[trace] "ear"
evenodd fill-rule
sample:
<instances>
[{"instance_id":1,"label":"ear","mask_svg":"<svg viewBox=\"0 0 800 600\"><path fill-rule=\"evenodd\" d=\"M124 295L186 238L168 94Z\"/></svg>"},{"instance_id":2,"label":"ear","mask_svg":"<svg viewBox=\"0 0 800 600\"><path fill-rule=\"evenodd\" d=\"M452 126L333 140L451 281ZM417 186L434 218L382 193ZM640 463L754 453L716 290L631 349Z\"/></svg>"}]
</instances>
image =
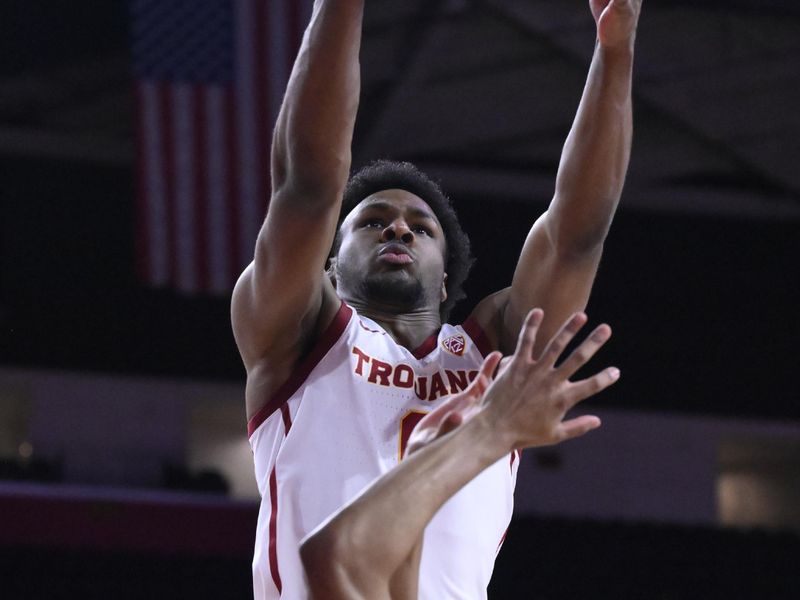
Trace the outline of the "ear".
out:
<instances>
[{"instance_id":1,"label":"ear","mask_svg":"<svg viewBox=\"0 0 800 600\"><path fill-rule=\"evenodd\" d=\"M335 274L337 257L333 256L328 259L328 266L325 272L335 289L336 287L336 276Z\"/></svg>"},{"instance_id":2,"label":"ear","mask_svg":"<svg viewBox=\"0 0 800 600\"><path fill-rule=\"evenodd\" d=\"M446 272L444 274L441 289L441 298L440 302L445 302L448 296L447 294L446 285L448 277Z\"/></svg>"}]
</instances>

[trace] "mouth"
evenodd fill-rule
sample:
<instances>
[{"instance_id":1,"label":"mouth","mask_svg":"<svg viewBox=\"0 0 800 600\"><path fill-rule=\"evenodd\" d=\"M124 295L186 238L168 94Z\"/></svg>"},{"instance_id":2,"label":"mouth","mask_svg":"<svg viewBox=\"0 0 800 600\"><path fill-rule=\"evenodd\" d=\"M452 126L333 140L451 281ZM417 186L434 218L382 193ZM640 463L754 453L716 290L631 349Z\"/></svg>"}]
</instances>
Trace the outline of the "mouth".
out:
<instances>
[{"instance_id":1,"label":"mouth","mask_svg":"<svg viewBox=\"0 0 800 600\"><path fill-rule=\"evenodd\" d=\"M405 265L413 263L414 259L409 253L407 249L403 244L393 243L388 243L382 247L379 253L378 258L379 261L391 264L401 265Z\"/></svg>"}]
</instances>

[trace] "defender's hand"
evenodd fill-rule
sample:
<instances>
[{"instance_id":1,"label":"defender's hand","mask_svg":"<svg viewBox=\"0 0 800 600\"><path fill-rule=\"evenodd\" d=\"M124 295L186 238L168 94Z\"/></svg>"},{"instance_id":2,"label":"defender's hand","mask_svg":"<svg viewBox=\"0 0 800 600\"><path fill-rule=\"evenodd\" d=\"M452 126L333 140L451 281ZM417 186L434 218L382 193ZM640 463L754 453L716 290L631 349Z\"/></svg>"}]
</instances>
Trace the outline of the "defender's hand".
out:
<instances>
[{"instance_id":1,"label":"defender's hand","mask_svg":"<svg viewBox=\"0 0 800 600\"><path fill-rule=\"evenodd\" d=\"M590 7L597 26L597 36L600 46L611 49L615 48L632 47L641 10L642 0L590 0Z\"/></svg>"},{"instance_id":2,"label":"defender's hand","mask_svg":"<svg viewBox=\"0 0 800 600\"><path fill-rule=\"evenodd\" d=\"M537 332L543 318L543 311L535 309L529 313L521 330L515 353L493 381L484 395L484 411L497 434L503 437L509 449L555 444L584 434L600 425L599 417L590 415L564 420L565 415L574 405L613 384L619 378L619 370L612 366L586 379L571 383L568 379L590 359L611 336L611 328L604 324L599 326L557 367L556 362L568 344L586 322L587 318L583 313L574 314L549 342L538 361L532 355Z\"/></svg>"},{"instance_id":3,"label":"defender's hand","mask_svg":"<svg viewBox=\"0 0 800 600\"><path fill-rule=\"evenodd\" d=\"M478 375L465 390L450 397L438 407L428 414L416 425L409 438L406 454L409 455L456 428L480 411L483 396L488 388L501 357L500 352L493 352L485 358Z\"/></svg>"}]
</instances>

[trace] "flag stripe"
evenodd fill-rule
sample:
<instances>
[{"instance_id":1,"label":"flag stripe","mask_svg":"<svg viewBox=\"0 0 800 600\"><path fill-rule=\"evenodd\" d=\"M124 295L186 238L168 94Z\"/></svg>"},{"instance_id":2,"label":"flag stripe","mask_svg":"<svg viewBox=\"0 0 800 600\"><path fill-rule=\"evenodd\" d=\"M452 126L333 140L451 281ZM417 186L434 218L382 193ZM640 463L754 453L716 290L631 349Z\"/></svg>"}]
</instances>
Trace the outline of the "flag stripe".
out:
<instances>
[{"instance_id":1,"label":"flag stripe","mask_svg":"<svg viewBox=\"0 0 800 600\"><path fill-rule=\"evenodd\" d=\"M252 0L243 0L237 4L238 10L236 16L237 27L236 38L239 43L237 49L237 64L239 71L236 84L237 113L237 138L239 142L239 164L241 168L239 183L238 239L240 244L238 250L240 260L252 255L253 251L247 229L255 215L253 199L258 194L257 173L258 167L256 138L258 134L255 104L255 57L251 49L255 47L256 27L256 16Z\"/></svg>"},{"instance_id":2,"label":"flag stripe","mask_svg":"<svg viewBox=\"0 0 800 600\"><path fill-rule=\"evenodd\" d=\"M179 288L191 293L197 290L197 278L194 251L194 235L196 227L194 208L195 189L194 170L194 150L196 138L193 126L194 99L190 85L181 84L174 87L171 106L175 140L174 147L175 167L172 176L175 193L176 219L177 281Z\"/></svg>"},{"instance_id":3,"label":"flag stripe","mask_svg":"<svg viewBox=\"0 0 800 600\"><path fill-rule=\"evenodd\" d=\"M264 217L271 193L270 167L272 110L271 105L271 77L277 78L281 76L279 72L272 73L270 66L270 55L281 45L270 37L270 13L268 5L277 4L283 5L283 2L269 3L256 1L257 10L256 46L255 50L256 62L255 69L257 95L256 110L257 143L258 171L258 193L253 200L253 219L248 221L248 238L255 239Z\"/></svg>"},{"instance_id":4,"label":"flag stripe","mask_svg":"<svg viewBox=\"0 0 800 600\"><path fill-rule=\"evenodd\" d=\"M226 145L227 151L225 155L228 178L228 194L227 198L229 242L229 272L234 278L250 258L240 253L240 249L244 246L241 240L239 225L241 218L241 212L239 200L241 192L242 169L240 151L236 130L238 123L235 110L236 102L234 90L230 89L225 95L226 113Z\"/></svg>"},{"instance_id":5,"label":"flag stripe","mask_svg":"<svg viewBox=\"0 0 800 600\"><path fill-rule=\"evenodd\" d=\"M195 192L194 197L194 210L196 225L193 235L193 249L197 274L197 285L199 290L209 290L209 262L208 249L209 237L207 233L209 220L208 207L208 188L207 184L208 170L207 153L208 143L206 123L212 120L206 111L206 94L210 87L193 84L192 89L194 111L192 127L196 138L193 167Z\"/></svg>"},{"instance_id":6,"label":"flag stripe","mask_svg":"<svg viewBox=\"0 0 800 600\"><path fill-rule=\"evenodd\" d=\"M147 209L147 195L142 185L147 179L146 152L140 151L136 153L136 175L137 181L135 210L136 214L136 231L135 246L136 274L139 280L146 280L150 271L150 261L149 257L150 249L149 218L151 213ZM135 115L135 127L137 148L145 148L144 99L143 83L137 81L134 88L135 102L139 109Z\"/></svg>"},{"instance_id":7,"label":"flag stripe","mask_svg":"<svg viewBox=\"0 0 800 600\"><path fill-rule=\"evenodd\" d=\"M143 108L141 121L143 125L142 135L145 149L143 163L146 174L146 185L143 189L143 207L148 216L144 230L147 242L147 250L146 261L152 281L157 285L164 285L169 281L168 246L169 241L167 212L168 208L166 182L164 175L164 166L163 141L161 133L161 98L158 86L151 84L140 84L138 88Z\"/></svg>"},{"instance_id":8,"label":"flag stripe","mask_svg":"<svg viewBox=\"0 0 800 600\"><path fill-rule=\"evenodd\" d=\"M291 62L298 47L299 49L303 30L303 23L311 15L304 15L303 6L302 2L289 2L287 7L288 13L286 20L289 26L283 30L287 32L286 37L287 41L284 45L285 53L283 57L283 64L288 67L287 72L291 67ZM280 81L288 80L288 71ZM286 6L284 3L276 3L279 4Z\"/></svg>"},{"instance_id":9,"label":"flag stripe","mask_svg":"<svg viewBox=\"0 0 800 600\"><path fill-rule=\"evenodd\" d=\"M276 80L287 81L289 73L288 56L290 52L289 41L291 34L286 26L292 11L285 2L274 2L269 4L269 37L272 42L269 54L269 68ZM284 90L282 86L274 86L270 89L269 108L270 121L274 122L281 104Z\"/></svg>"},{"instance_id":10,"label":"flag stripe","mask_svg":"<svg viewBox=\"0 0 800 600\"><path fill-rule=\"evenodd\" d=\"M205 96L205 110L207 117L205 124L207 144L205 150L207 169L206 176L208 216L205 233L207 241L206 254L208 260L206 272L208 288L212 293L224 293L230 282L229 265L229 237L228 212L225 201L228 190L228 176L225 158L227 149L226 144L227 139L226 130L227 120L213 116L225 114L225 90L213 86Z\"/></svg>"},{"instance_id":11,"label":"flag stripe","mask_svg":"<svg viewBox=\"0 0 800 600\"><path fill-rule=\"evenodd\" d=\"M167 86L157 85L158 107L158 136L161 149L162 160L161 165L154 165L155 169L160 170L163 180L165 209L164 214L166 226L165 230L166 236L164 248L154 249L154 254L161 259L162 252L166 250L164 261L167 268L167 276L169 281L176 282L177 268L177 245L175 187L175 179L174 138L172 128L171 92Z\"/></svg>"},{"instance_id":12,"label":"flag stripe","mask_svg":"<svg viewBox=\"0 0 800 600\"><path fill-rule=\"evenodd\" d=\"M137 228L136 243L136 261L137 275L141 281L147 281L153 272L150 254L151 249L150 222L153 217L153 211L149 210L148 201L150 197L145 187L152 180L148 175L148 158L152 159L152 154L147 153L147 131L146 122L148 113L147 98L145 90L146 84L141 81L136 81L134 91L138 110L136 114L136 139L139 150L136 156L137 182L136 191L136 224Z\"/></svg>"}]
</instances>

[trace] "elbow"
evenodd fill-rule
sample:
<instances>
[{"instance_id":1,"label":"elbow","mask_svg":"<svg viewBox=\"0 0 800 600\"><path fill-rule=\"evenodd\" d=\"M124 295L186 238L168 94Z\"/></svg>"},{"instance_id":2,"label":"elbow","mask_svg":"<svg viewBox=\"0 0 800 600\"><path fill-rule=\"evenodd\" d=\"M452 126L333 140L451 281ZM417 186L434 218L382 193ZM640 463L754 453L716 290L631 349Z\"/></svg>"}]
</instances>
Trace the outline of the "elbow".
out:
<instances>
[{"instance_id":1,"label":"elbow","mask_svg":"<svg viewBox=\"0 0 800 600\"><path fill-rule=\"evenodd\" d=\"M586 232L581 235L573 235L562 240L556 246L558 255L564 258L574 260L581 260L593 258L602 253L604 244L608 230L608 227L598 231Z\"/></svg>"},{"instance_id":2,"label":"elbow","mask_svg":"<svg viewBox=\"0 0 800 600\"><path fill-rule=\"evenodd\" d=\"M288 163L288 175L296 181L312 186L339 190L343 189L348 179L352 159L350 147L338 147L334 144L329 144L313 138L306 143L302 138L298 137L292 143L290 149L290 159Z\"/></svg>"},{"instance_id":3,"label":"elbow","mask_svg":"<svg viewBox=\"0 0 800 600\"><path fill-rule=\"evenodd\" d=\"M337 210L349 177L349 157L327 156L314 156L309 153L301 157L291 158L278 174L278 169L273 168L271 203L287 198L291 198L291 204L296 208L306 207L312 210L309 214L319 214L318 210L336 206Z\"/></svg>"},{"instance_id":4,"label":"elbow","mask_svg":"<svg viewBox=\"0 0 800 600\"><path fill-rule=\"evenodd\" d=\"M550 224L547 229L550 246L555 255L570 260L582 260L595 257L602 252L605 240L609 231L611 222L610 218L606 220L586 222L577 227L575 222Z\"/></svg>"},{"instance_id":5,"label":"elbow","mask_svg":"<svg viewBox=\"0 0 800 600\"><path fill-rule=\"evenodd\" d=\"M352 158L352 153L349 145L337 144L318 132L294 131L277 137L273 147L272 161L273 195L287 188L295 195L315 197L321 194L341 194L348 180Z\"/></svg>"}]
</instances>

